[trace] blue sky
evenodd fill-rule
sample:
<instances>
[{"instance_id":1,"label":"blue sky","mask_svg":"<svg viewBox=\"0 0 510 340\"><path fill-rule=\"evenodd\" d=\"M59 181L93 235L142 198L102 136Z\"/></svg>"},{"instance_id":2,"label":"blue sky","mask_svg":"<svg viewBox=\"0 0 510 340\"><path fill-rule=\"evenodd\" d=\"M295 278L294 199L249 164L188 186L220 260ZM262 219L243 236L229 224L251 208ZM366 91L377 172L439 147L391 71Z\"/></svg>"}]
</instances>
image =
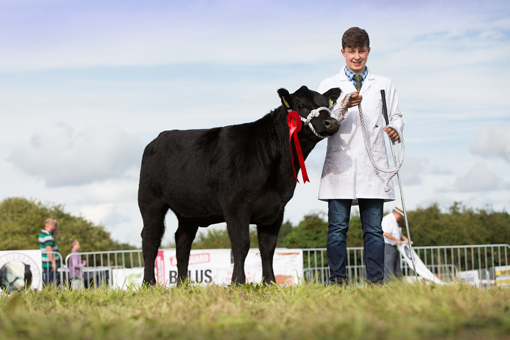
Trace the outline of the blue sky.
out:
<instances>
[{"instance_id":1,"label":"blue sky","mask_svg":"<svg viewBox=\"0 0 510 340\"><path fill-rule=\"evenodd\" d=\"M371 71L391 78L397 88L405 124L406 159L401 172L407 208L425 207L435 202L444 208L458 200L473 208L490 208L509 211L510 205L510 4L506 1L361 1L350 3L334 1L117 1L0 0L0 199L20 196L64 205L67 211L104 225L117 240L139 245L142 223L136 202L139 166L143 147L163 130L205 128L248 122L259 118L281 104L275 91L282 86L292 92L304 84L315 90L321 80L338 72L344 63L340 54L342 33L351 26L364 27L370 35L372 50L367 64ZM326 204L317 200L318 185L325 152L325 142L318 145L307 161L311 183L299 186L286 211L286 218L296 223L309 211L327 211ZM172 239L176 226L175 218L168 215L165 241Z\"/></svg>"}]
</instances>

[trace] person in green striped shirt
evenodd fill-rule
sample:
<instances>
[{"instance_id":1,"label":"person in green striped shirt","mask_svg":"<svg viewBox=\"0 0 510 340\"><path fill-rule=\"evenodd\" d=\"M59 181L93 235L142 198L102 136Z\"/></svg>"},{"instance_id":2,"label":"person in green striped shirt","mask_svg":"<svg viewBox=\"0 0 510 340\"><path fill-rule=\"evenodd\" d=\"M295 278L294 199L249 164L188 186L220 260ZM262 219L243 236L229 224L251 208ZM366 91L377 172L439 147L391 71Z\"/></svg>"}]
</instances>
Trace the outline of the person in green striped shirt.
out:
<instances>
[{"instance_id":1,"label":"person in green striped shirt","mask_svg":"<svg viewBox=\"0 0 510 340\"><path fill-rule=\"evenodd\" d=\"M58 252L58 247L55 241L54 237L57 232L57 221L51 218L47 218L45 222L45 226L43 230L39 233L39 243L42 254L43 280L44 283L47 284L51 283L57 280L57 275L56 275L58 267L60 264L60 256Z\"/></svg>"}]
</instances>

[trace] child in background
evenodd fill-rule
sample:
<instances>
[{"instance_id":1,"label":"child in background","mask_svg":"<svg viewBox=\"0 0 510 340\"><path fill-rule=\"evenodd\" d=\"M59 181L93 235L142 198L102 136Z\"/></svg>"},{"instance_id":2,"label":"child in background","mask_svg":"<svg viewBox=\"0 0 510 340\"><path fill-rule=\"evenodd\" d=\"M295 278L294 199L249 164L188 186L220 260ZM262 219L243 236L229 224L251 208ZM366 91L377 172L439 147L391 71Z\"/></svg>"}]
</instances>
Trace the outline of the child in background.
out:
<instances>
[{"instance_id":1,"label":"child in background","mask_svg":"<svg viewBox=\"0 0 510 340\"><path fill-rule=\"evenodd\" d=\"M78 251L80 248L80 243L75 239L71 241L72 252L69 261L69 272L71 283L71 289L74 290L79 289L83 289L83 274L81 268L85 266L86 262L85 260L81 261L81 256Z\"/></svg>"}]
</instances>

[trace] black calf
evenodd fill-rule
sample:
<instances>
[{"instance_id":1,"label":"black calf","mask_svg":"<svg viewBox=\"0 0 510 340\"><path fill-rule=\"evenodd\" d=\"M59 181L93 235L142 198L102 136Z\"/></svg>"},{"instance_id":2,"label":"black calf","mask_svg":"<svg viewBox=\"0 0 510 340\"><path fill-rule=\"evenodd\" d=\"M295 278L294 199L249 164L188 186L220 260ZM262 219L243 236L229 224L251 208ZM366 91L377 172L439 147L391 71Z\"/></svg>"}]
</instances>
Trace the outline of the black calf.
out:
<instances>
[{"instance_id":1,"label":"black calf","mask_svg":"<svg viewBox=\"0 0 510 340\"><path fill-rule=\"evenodd\" d=\"M155 284L154 264L164 231L164 217L170 208L178 218L178 229L175 234L179 283L187 279L190 250L198 228L221 222L226 222L234 259L232 283L245 283L244 262L250 247L249 224L256 224L263 271L264 283L274 282L273 259L278 234L282 223L285 205L292 198L296 184L292 166L287 119L288 108L294 110L305 119L313 109L330 106L340 96L340 89L332 89L322 95L303 86L292 95L285 89L278 90L283 105L255 122L203 130L176 130L163 132L145 148L142 161L138 197L138 201L144 224L142 235L145 266L144 283ZM324 110L311 121L316 132L324 137L336 133L339 127L336 119L330 117L328 111ZM314 135L308 126L304 125L298 135L304 158L308 155L320 139ZM295 148L292 144L292 150L297 173L299 167Z\"/></svg>"}]
</instances>

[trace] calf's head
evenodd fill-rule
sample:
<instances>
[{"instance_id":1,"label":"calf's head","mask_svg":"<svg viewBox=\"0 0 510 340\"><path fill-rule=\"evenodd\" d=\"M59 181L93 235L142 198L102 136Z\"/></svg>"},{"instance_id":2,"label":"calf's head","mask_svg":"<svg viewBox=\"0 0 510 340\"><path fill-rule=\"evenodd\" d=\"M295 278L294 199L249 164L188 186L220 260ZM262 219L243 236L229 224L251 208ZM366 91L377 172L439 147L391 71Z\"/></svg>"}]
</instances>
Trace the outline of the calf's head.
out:
<instances>
[{"instance_id":1,"label":"calf's head","mask_svg":"<svg viewBox=\"0 0 510 340\"><path fill-rule=\"evenodd\" d=\"M288 110L296 111L302 118L307 119L310 113L314 110L320 108L328 108L333 106L336 102L342 91L338 88L334 88L329 90L323 94L310 90L305 86L303 86L292 94L283 88L278 90L283 106ZM339 123L330 113L327 109L321 109L318 116L310 120L316 133L323 138L330 136L337 132L339 128ZM303 134L307 139L318 139L306 123L303 127Z\"/></svg>"}]
</instances>

